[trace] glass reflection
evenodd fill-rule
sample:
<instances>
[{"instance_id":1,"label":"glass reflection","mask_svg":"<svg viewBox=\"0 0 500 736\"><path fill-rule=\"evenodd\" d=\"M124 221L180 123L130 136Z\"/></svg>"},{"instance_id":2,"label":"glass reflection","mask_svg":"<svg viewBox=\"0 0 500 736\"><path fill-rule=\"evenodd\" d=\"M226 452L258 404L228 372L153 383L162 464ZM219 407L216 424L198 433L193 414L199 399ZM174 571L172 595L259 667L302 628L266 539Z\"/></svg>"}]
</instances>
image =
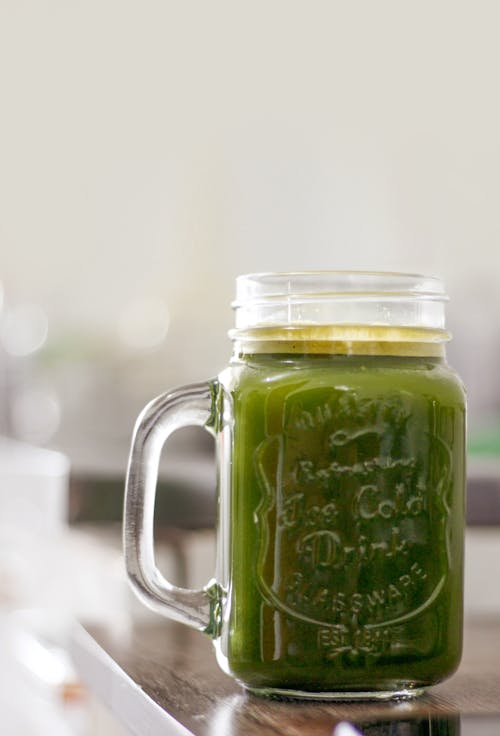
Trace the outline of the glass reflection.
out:
<instances>
[{"instance_id":1,"label":"glass reflection","mask_svg":"<svg viewBox=\"0 0 500 736\"><path fill-rule=\"evenodd\" d=\"M363 736L460 736L461 732L460 715L455 715L438 717L430 716L393 720L373 720L361 722L355 722L355 726ZM334 733L337 736L336 730Z\"/></svg>"},{"instance_id":2,"label":"glass reflection","mask_svg":"<svg viewBox=\"0 0 500 736\"><path fill-rule=\"evenodd\" d=\"M245 736L249 733L274 734L302 733L306 734L313 733L319 736L473 736L480 736L475 729L462 728L460 714L435 715L419 706L413 714L407 711L401 713L400 704L382 712L380 718L374 715L379 712L378 704L369 703L357 704L290 701L268 699L246 694L238 694L221 699L210 715L208 736ZM492 736L493 732L480 731L481 736ZM363 712L372 717L362 717ZM415 709L415 702L409 705Z\"/></svg>"}]
</instances>

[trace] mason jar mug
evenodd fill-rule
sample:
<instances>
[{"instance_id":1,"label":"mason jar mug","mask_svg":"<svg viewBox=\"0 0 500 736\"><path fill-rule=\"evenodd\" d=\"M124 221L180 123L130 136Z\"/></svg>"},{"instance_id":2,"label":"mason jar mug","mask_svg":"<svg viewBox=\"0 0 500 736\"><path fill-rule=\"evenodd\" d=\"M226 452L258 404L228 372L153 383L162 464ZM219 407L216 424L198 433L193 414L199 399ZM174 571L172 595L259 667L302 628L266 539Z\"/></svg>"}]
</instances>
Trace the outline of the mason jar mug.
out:
<instances>
[{"instance_id":1,"label":"mason jar mug","mask_svg":"<svg viewBox=\"0 0 500 736\"><path fill-rule=\"evenodd\" d=\"M153 609L205 632L214 639L219 665L248 689L259 694L322 699L409 698L453 673L460 661L462 636L465 447L465 403L463 385L446 361L445 294L440 279L405 274L333 271L242 275L237 280L233 358L216 379L170 391L151 402L138 419L132 444L127 483L124 520L124 548L129 579L139 596ZM199 591L173 587L159 572L154 559L153 522L158 463L163 443L174 430L189 425L201 425L217 437L218 489L217 561L214 579Z\"/></svg>"}]
</instances>

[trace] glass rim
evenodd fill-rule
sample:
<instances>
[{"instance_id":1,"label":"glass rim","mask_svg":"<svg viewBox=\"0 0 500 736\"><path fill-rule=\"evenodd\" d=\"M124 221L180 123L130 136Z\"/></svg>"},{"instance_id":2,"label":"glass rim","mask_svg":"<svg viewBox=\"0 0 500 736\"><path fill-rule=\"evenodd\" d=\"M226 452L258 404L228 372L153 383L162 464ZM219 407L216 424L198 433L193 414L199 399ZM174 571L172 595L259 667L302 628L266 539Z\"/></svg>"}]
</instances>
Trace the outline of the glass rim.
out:
<instances>
[{"instance_id":1,"label":"glass rim","mask_svg":"<svg viewBox=\"0 0 500 736\"><path fill-rule=\"evenodd\" d=\"M291 299L337 299L359 297L372 298L383 295L388 298L408 297L425 300L448 301L443 281L440 277L421 274L391 271L357 270L306 270L308 271L258 272L243 274L236 278L236 297L232 304L233 310L250 302L254 304L282 298Z\"/></svg>"},{"instance_id":2,"label":"glass rim","mask_svg":"<svg viewBox=\"0 0 500 736\"><path fill-rule=\"evenodd\" d=\"M283 272L260 272L244 274L236 278L236 299L231 303L236 316L236 330L274 326L279 327L298 325L353 325L420 328L444 330L445 326L444 306L448 300L443 282L439 277L392 271L344 270L310 270Z\"/></svg>"}]
</instances>

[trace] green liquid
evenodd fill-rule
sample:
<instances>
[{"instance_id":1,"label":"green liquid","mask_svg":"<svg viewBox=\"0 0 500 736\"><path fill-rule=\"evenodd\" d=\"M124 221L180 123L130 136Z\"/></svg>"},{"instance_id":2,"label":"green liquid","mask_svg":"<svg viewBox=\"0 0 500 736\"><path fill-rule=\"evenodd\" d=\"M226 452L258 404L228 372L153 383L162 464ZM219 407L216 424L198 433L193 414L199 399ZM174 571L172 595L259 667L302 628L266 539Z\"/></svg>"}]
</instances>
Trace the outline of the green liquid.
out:
<instances>
[{"instance_id":1,"label":"green liquid","mask_svg":"<svg viewBox=\"0 0 500 736\"><path fill-rule=\"evenodd\" d=\"M465 409L462 385L440 358L293 354L259 354L245 357L232 367L226 390L231 396L234 415L232 482L230 509L229 621L221 646L230 672L248 687L320 692L370 692L422 687L443 679L457 667L461 655L464 498Z\"/></svg>"}]
</instances>

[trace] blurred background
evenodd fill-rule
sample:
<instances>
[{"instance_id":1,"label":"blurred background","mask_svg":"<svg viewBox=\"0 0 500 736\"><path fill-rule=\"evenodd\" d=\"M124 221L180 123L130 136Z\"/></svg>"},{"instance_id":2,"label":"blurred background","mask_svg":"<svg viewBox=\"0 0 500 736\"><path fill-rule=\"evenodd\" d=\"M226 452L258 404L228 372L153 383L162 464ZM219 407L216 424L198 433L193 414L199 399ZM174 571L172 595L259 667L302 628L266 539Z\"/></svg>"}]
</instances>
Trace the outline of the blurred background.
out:
<instances>
[{"instance_id":1,"label":"blurred background","mask_svg":"<svg viewBox=\"0 0 500 736\"><path fill-rule=\"evenodd\" d=\"M221 370L230 353L231 302L236 274L253 271L320 269L378 269L409 271L442 276L450 296L448 322L454 337L448 356L466 383L469 398L471 459L488 457L488 479L500 477L495 461L500 451L500 386L497 367L500 357L500 99L498 92L500 6L495 0L335 1L174 2L170 0L3 0L0 4L0 281L3 285L0 318L0 435L60 453L40 456L40 474L59 478L54 517L35 517L50 536L53 520L119 520L124 472L133 422L144 403L169 386L207 378ZM194 526L203 527L212 507L211 478L206 474L199 493L208 500ZM40 603L30 584L5 600ZM211 455L205 437L189 435L203 457ZM112 542L114 564L118 565L119 542ZM13 458L13 445L7 445L3 456ZM490 555L499 532L485 546ZM11 499L11 485L4 482L5 495ZM17 468L31 464L21 456Z\"/></svg>"},{"instance_id":2,"label":"blurred background","mask_svg":"<svg viewBox=\"0 0 500 736\"><path fill-rule=\"evenodd\" d=\"M450 295L449 321L454 337L449 356L468 386L472 432L493 419L500 401L496 367L499 356L500 179L499 6L495 1L351 2L169 2L5 0L0 4L0 276L4 289L2 333L2 420L9 434L83 454L82 447L127 446L134 417L145 400L168 386L214 375L227 360L235 275L248 271L351 268L414 271L443 276Z\"/></svg>"}]
</instances>

